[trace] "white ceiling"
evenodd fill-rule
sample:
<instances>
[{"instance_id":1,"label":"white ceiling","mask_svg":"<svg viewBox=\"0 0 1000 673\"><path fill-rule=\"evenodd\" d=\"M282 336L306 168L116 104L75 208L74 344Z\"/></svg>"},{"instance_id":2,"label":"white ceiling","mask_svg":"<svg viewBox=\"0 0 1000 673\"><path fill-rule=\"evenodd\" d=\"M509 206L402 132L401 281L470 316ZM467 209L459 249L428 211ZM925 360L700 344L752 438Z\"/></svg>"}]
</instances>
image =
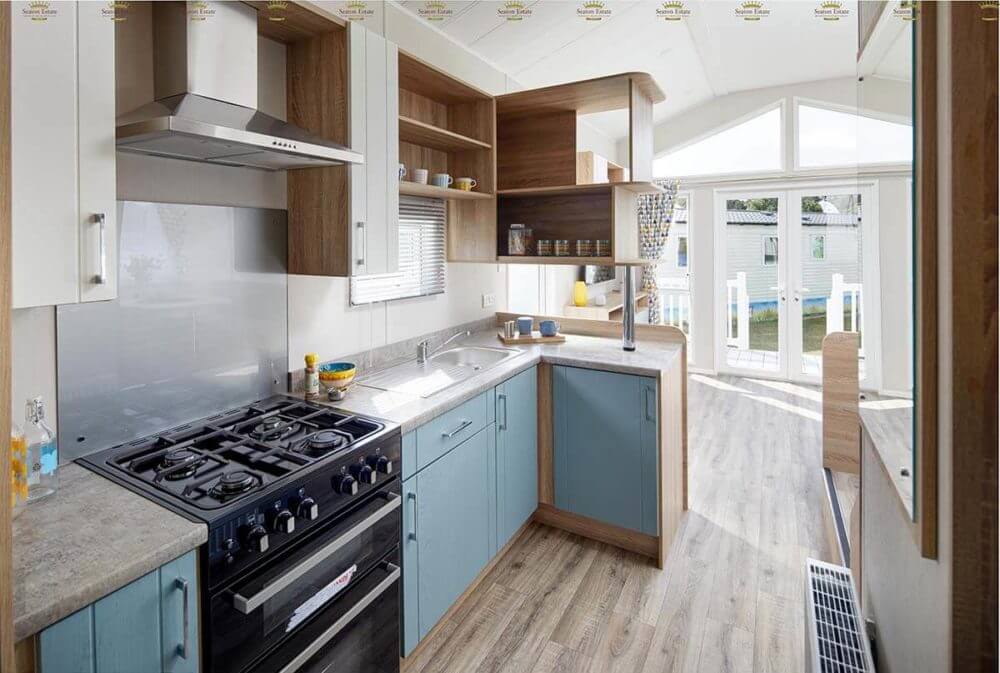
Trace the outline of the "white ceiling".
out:
<instances>
[{"instance_id":1,"label":"white ceiling","mask_svg":"<svg viewBox=\"0 0 1000 673\"><path fill-rule=\"evenodd\" d=\"M523 0L531 15L518 22L507 21L497 12L505 3L492 0L446 2L452 15L433 24L498 67L527 88L601 76L624 71L650 72L666 94L666 101L656 106L655 117L657 123L716 97L743 90L854 75L856 52L856 19L853 2L842 3L852 9L850 16L838 21L825 21L813 15L820 1L763 1L771 15L751 23L735 15L739 2L685 2L692 15L682 20L669 22L655 15L661 2L605 0L604 7L612 13L602 21L587 21L575 13L582 3L575 0ZM591 121L612 138L624 135L624 116L611 114L591 117ZM400 4L414 15L427 4L420 0L406 0Z\"/></svg>"}]
</instances>

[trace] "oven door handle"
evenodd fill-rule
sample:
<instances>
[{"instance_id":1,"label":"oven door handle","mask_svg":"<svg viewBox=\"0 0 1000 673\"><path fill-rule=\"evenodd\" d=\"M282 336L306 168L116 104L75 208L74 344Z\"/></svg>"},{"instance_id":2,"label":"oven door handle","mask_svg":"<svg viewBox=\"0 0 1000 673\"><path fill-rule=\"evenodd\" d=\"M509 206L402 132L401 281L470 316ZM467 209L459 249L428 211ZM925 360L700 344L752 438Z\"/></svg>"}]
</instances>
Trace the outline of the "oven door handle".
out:
<instances>
[{"instance_id":1,"label":"oven door handle","mask_svg":"<svg viewBox=\"0 0 1000 673\"><path fill-rule=\"evenodd\" d=\"M390 492L384 495L387 503L297 565L251 596L245 596L237 592L233 597L234 609L243 614L249 614L277 594L334 554L360 535L366 530L401 506L401 497L397 494Z\"/></svg>"},{"instance_id":2,"label":"oven door handle","mask_svg":"<svg viewBox=\"0 0 1000 673\"><path fill-rule=\"evenodd\" d=\"M279 673L295 673L311 658L332 640L362 612L375 601L397 581L400 576L400 567L390 562L386 562L382 565L388 574L374 589L363 597L316 639L295 656L288 664L281 668Z\"/></svg>"}]
</instances>

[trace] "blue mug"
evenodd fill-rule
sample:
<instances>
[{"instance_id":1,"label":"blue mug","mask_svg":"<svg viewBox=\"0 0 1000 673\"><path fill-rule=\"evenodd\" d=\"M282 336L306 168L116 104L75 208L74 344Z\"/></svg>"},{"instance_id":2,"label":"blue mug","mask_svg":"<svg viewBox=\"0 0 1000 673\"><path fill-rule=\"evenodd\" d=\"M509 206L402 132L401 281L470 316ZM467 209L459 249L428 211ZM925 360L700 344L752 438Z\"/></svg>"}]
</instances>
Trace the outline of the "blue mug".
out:
<instances>
[{"instance_id":1,"label":"blue mug","mask_svg":"<svg viewBox=\"0 0 1000 673\"><path fill-rule=\"evenodd\" d=\"M557 336L559 329L559 324L553 320L542 320L539 324L541 335L546 337Z\"/></svg>"},{"instance_id":2,"label":"blue mug","mask_svg":"<svg viewBox=\"0 0 1000 673\"><path fill-rule=\"evenodd\" d=\"M531 317L519 317L517 320L518 331L520 335L526 336L530 336L532 332L532 327L533 321Z\"/></svg>"}]
</instances>

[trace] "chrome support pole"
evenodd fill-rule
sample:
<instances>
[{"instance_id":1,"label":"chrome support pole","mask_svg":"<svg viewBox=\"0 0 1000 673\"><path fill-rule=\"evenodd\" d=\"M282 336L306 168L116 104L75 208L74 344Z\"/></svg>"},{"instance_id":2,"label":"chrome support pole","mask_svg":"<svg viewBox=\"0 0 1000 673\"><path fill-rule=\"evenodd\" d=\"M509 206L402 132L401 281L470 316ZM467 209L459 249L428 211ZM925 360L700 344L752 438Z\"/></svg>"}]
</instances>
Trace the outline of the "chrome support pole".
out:
<instances>
[{"instance_id":1,"label":"chrome support pole","mask_svg":"<svg viewBox=\"0 0 1000 673\"><path fill-rule=\"evenodd\" d=\"M624 269L623 310L623 350L628 351L634 351L636 347L635 334L635 290L632 266L626 265Z\"/></svg>"}]
</instances>

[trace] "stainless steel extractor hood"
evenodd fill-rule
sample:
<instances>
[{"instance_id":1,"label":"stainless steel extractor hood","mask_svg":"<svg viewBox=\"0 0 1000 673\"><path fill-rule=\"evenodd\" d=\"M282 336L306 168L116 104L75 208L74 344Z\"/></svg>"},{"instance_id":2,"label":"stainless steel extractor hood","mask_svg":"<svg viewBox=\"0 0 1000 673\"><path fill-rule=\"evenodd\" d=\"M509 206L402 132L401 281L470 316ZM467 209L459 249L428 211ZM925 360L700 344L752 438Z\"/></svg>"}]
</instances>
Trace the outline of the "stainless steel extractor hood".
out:
<instances>
[{"instance_id":1,"label":"stainless steel extractor hood","mask_svg":"<svg viewBox=\"0 0 1000 673\"><path fill-rule=\"evenodd\" d=\"M118 150L203 162L277 170L363 163L363 155L257 110L257 9L240 2L154 2L153 7L154 101L118 118L116 135Z\"/></svg>"}]
</instances>

